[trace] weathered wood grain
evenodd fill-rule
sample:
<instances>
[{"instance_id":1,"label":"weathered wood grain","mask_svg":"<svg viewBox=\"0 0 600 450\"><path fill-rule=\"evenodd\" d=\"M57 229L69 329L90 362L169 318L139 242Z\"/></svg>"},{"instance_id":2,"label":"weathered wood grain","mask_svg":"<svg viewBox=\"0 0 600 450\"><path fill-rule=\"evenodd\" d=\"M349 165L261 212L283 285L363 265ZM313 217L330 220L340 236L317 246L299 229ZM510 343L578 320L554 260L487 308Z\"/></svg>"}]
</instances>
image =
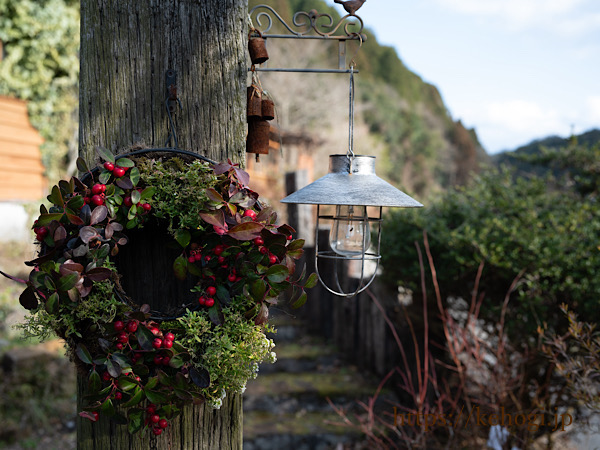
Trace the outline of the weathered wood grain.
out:
<instances>
[{"instance_id":1,"label":"weathered wood grain","mask_svg":"<svg viewBox=\"0 0 600 450\"><path fill-rule=\"evenodd\" d=\"M245 131L245 98L247 27L247 0L81 0L80 155L92 164L98 161L94 148L101 145L118 154L126 153L132 146L141 144L150 147L164 147L169 136L168 119L165 107L167 92L164 73L171 69L177 72L178 96L184 108L173 115L180 147L219 161L229 158L236 162L243 162ZM219 411L200 406L186 408L182 416L171 423L166 433L152 443L147 433L130 436L125 427L114 425L104 418L95 424L85 420L78 420L78 448L88 450L148 450L156 443L158 449L242 449L242 404L240 395L228 395ZM183 288L164 282L174 278L171 274L172 259L164 253L164 238L159 230L148 227L141 245L134 244L122 250L128 253L119 264L129 266L129 273L139 272L140 282L132 282L127 287L127 293L139 302L149 303L154 307L176 303ZM80 376L78 398L81 406L86 384L85 379ZM152 284L143 282L151 278Z\"/></svg>"}]
</instances>

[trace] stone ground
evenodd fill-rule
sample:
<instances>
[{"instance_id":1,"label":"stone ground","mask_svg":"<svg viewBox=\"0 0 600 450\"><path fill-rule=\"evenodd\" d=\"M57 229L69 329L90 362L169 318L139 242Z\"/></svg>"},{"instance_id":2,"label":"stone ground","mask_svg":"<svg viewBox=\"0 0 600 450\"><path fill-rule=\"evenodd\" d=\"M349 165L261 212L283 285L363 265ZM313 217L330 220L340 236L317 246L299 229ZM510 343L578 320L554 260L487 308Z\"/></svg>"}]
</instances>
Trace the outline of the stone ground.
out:
<instances>
[{"instance_id":1,"label":"stone ground","mask_svg":"<svg viewBox=\"0 0 600 450\"><path fill-rule=\"evenodd\" d=\"M366 448L362 442L363 438L357 430L340 425L342 420L329 404L328 399L334 404L347 410L349 416L358 411L355 399L366 400L377 388L377 380L344 363L332 348L316 338L308 336L294 319L279 316L275 320L278 332L273 337L276 343L275 350L278 356L277 363L262 365L257 379L250 382L244 395L244 450L272 450L285 448L302 449L319 449Z\"/></svg>"}]
</instances>

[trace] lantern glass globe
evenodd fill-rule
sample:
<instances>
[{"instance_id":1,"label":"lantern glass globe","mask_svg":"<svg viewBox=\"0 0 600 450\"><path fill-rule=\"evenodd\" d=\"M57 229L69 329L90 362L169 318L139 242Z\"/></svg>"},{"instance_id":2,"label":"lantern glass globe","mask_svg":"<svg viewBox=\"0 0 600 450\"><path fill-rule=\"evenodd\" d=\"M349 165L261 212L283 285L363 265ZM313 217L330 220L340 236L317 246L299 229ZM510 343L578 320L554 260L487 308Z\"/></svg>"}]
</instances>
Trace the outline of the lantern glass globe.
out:
<instances>
[{"instance_id":1,"label":"lantern glass globe","mask_svg":"<svg viewBox=\"0 0 600 450\"><path fill-rule=\"evenodd\" d=\"M364 254L371 245L371 235L366 206L341 205L337 205L332 227L330 232L329 241L330 247L336 254L347 257L360 256Z\"/></svg>"}]
</instances>

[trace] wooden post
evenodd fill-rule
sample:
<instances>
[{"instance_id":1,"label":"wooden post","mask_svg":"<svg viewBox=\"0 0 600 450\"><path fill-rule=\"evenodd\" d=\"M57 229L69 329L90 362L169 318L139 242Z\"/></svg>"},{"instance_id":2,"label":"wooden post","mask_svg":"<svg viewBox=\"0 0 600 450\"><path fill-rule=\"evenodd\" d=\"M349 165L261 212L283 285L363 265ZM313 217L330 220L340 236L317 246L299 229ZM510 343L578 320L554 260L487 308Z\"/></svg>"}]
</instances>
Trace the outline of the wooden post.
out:
<instances>
[{"instance_id":1,"label":"wooden post","mask_svg":"<svg viewBox=\"0 0 600 450\"><path fill-rule=\"evenodd\" d=\"M181 111L177 105L173 117L179 147L219 161L229 158L235 162L243 162L245 129L245 104L247 13L247 0L81 0L80 136L80 154L91 165L97 161L94 150L99 144L119 155L140 144L147 147L164 147L169 137L168 117L164 106L167 95L166 72L173 69L177 75L177 96L183 106ZM240 395L227 395L220 410L214 410L209 407L189 407L171 424L166 433L157 438L128 434L126 427L116 425L104 418L95 423L78 418L78 448L102 450L115 449L242 449L242 403ZM128 245L128 257L137 261L136 268L142 277L171 279L169 258L159 256L162 246L160 239L146 239L144 246ZM155 306L163 303L166 309L178 300L177 287L149 288L146 282L128 284L127 293L133 298ZM86 380L79 378L78 404L85 392ZM148 249L149 241L156 241L157 245Z\"/></svg>"}]
</instances>

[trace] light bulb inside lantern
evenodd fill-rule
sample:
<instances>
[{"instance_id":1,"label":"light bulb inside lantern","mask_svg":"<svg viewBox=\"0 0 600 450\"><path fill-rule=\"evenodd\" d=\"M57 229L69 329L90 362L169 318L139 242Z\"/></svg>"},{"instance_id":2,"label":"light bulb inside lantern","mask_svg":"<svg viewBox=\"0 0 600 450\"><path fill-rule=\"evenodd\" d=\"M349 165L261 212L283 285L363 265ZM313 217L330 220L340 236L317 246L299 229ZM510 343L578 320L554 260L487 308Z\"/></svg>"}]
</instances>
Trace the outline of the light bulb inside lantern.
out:
<instances>
[{"instance_id":1,"label":"light bulb inside lantern","mask_svg":"<svg viewBox=\"0 0 600 450\"><path fill-rule=\"evenodd\" d=\"M344 256L359 256L365 253L369 247L371 242L370 229L366 206L337 205L332 228L330 232L329 241L332 250L339 255Z\"/></svg>"}]
</instances>

